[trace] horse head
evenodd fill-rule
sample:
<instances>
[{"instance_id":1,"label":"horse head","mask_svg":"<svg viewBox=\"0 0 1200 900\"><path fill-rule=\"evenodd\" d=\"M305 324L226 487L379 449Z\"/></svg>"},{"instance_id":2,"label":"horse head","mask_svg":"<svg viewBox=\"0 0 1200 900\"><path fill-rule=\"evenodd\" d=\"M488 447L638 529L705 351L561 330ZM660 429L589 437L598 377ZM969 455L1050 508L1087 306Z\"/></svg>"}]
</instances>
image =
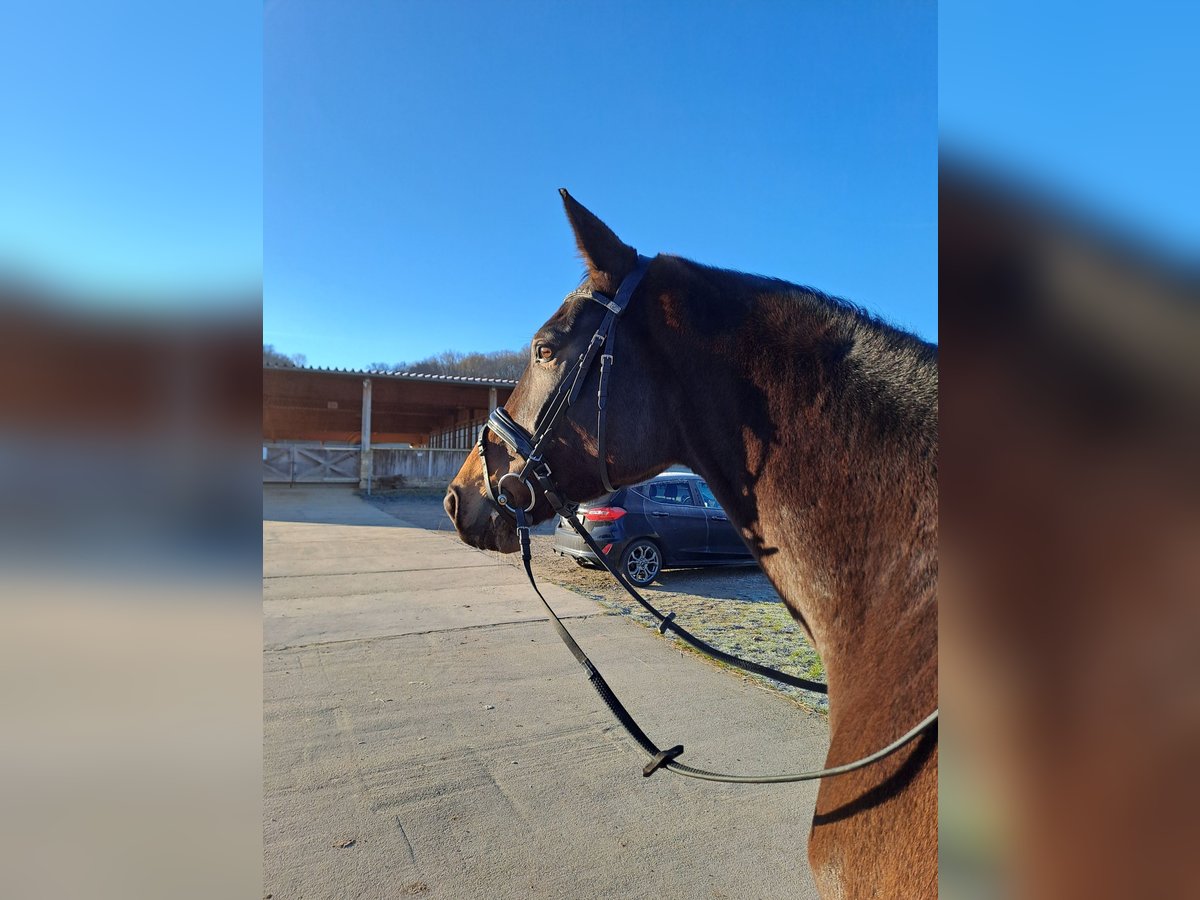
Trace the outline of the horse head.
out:
<instances>
[{"instance_id":1,"label":"horse head","mask_svg":"<svg viewBox=\"0 0 1200 900\"><path fill-rule=\"evenodd\" d=\"M582 502L604 495L607 485L633 484L666 468L672 462L671 415L652 389L654 366L649 305L637 299L651 294L658 267L641 257L600 220L563 190L561 197L587 272L583 281L537 331L530 344L528 365L497 420L495 416L449 487L443 504L462 540L481 549L515 552L519 546L513 511L519 507L534 524L554 516L554 506L530 476L531 467L520 438L538 436L551 417L554 421L539 449L537 467L550 473L563 501ZM623 284L632 291L620 316L612 315L611 305L620 298ZM601 372L607 368L604 400L600 399ZM518 438L507 442L496 434L511 434L515 423ZM600 407L616 411L600 423Z\"/></svg>"}]
</instances>

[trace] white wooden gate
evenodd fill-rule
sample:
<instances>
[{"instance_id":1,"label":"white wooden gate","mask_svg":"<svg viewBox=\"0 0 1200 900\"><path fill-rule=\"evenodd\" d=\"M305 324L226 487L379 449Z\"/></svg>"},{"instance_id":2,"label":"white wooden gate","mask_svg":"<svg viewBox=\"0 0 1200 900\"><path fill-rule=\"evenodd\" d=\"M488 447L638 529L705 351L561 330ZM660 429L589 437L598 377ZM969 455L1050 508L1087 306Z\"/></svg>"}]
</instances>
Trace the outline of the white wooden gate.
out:
<instances>
[{"instance_id":1,"label":"white wooden gate","mask_svg":"<svg viewBox=\"0 0 1200 900\"><path fill-rule=\"evenodd\" d=\"M341 447L264 444L263 482L304 483L359 483L360 450L356 447Z\"/></svg>"},{"instance_id":2,"label":"white wooden gate","mask_svg":"<svg viewBox=\"0 0 1200 900\"><path fill-rule=\"evenodd\" d=\"M263 483L292 483L293 477L292 450L291 446L269 445L264 445L263 452Z\"/></svg>"}]
</instances>

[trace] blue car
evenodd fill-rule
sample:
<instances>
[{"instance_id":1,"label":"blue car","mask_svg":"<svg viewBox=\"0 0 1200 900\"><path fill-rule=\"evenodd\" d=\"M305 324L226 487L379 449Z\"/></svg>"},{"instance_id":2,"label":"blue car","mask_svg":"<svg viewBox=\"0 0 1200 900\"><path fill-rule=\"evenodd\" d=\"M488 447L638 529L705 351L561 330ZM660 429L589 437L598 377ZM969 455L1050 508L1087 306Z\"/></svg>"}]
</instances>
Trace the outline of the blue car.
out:
<instances>
[{"instance_id":1,"label":"blue car","mask_svg":"<svg viewBox=\"0 0 1200 900\"><path fill-rule=\"evenodd\" d=\"M712 494L705 482L692 472L666 472L646 482L619 489L614 493L580 506L578 515L587 531L609 559L616 560L628 579L637 586L649 585L665 568L755 564L754 558ZM584 566L600 567L599 559L564 518L556 526L554 550Z\"/></svg>"}]
</instances>

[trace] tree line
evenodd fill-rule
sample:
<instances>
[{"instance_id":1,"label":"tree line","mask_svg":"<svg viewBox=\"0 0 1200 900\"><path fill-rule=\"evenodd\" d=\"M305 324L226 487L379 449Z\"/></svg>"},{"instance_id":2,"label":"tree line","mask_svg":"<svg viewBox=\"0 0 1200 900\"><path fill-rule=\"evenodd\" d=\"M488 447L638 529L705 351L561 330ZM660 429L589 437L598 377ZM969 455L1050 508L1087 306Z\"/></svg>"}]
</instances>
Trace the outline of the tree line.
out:
<instances>
[{"instance_id":1,"label":"tree line","mask_svg":"<svg viewBox=\"0 0 1200 900\"><path fill-rule=\"evenodd\" d=\"M414 362L382 363L372 363L369 368L376 371L417 373L517 380L523 373L528 360L528 350L522 349L466 353L450 350Z\"/></svg>"},{"instance_id":2,"label":"tree line","mask_svg":"<svg viewBox=\"0 0 1200 900\"><path fill-rule=\"evenodd\" d=\"M427 374L518 380L523 373L528 360L528 351L524 349L486 352L474 352L466 353L450 350L413 362L371 363L367 368L372 371L395 373L405 372ZM273 345L263 344L263 365L289 367L302 367L307 363L304 354L286 354L276 350Z\"/></svg>"},{"instance_id":3,"label":"tree line","mask_svg":"<svg viewBox=\"0 0 1200 900\"><path fill-rule=\"evenodd\" d=\"M263 344L263 364L282 367L302 367L306 365L306 356L303 354L294 354L288 355L275 350L274 346L269 344Z\"/></svg>"}]
</instances>

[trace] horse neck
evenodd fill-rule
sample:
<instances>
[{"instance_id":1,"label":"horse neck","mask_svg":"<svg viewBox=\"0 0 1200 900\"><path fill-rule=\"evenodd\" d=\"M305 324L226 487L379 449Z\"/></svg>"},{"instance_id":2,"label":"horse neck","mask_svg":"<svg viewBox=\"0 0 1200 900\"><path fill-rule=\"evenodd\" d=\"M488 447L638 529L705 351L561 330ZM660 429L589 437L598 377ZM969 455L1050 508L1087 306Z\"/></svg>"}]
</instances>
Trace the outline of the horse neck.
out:
<instances>
[{"instance_id":1,"label":"horse neck","mask_svg":"<svg viewBox=\"0 0 1200 900\"><path fill-rule=\"evenodd\" d=\"M816 296L765 295L749 303L737 327L704 337L697 331L677 361L679 400L690 426L680 435L680 459L705 478L784 600L807 628L825 664L835 709L856 692L908 691L915 710L936 702L937 452L936 367L930 347Z\"/></svg>"}]
</instances>

